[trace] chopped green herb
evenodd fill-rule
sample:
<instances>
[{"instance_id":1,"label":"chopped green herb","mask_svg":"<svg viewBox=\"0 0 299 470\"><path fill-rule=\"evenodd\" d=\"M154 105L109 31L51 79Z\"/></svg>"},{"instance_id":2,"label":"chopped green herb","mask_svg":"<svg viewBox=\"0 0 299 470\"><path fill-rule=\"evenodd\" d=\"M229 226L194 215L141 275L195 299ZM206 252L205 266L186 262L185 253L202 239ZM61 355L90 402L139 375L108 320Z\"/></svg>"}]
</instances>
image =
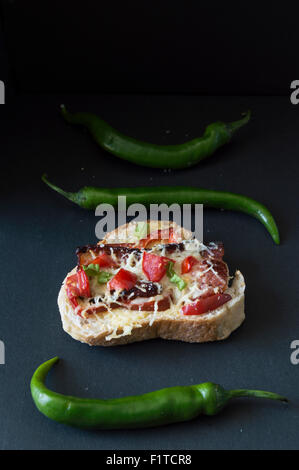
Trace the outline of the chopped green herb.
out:
<instances>
[{"instance_id":1,"label":"chopped green herb","mask_svg":"<svg viewBox=\"0 0 299 470\"><path fill-rule=\"evenodd\" d=\"M107 283L113 276L113 274L109 273L110 272L101 271L97 277L98 283L103 284Z\"/></svg>"},{"instance_id":2,"label":"chopped green herb","mask_svg":"<svg viewBox=\"0 0 299 470\"><path fill-rule=\"evenodd\" d=\"M100 268L98 264L91 264L83 266L84 271L85 271L88 276L94 276L99 274L100 270Z\"/></svg>"},{"instance_id":3,"label":"chopped green herb","mask_svg":"<svg viewBox=\"0 0 299 470\"><path fill-rule=\"evenodd\" d=\"M138 222L136 227L135 229L135 233L139 240L140 239L146 238L147 235L149 231L149 224L146 222Z\"/></svg>"},{"instance_id":4,"label":"chopped green herb","mask_svg":"<svg viewBox=\"0 0 299 470\"><path fill-rule=\"evenodd\" d=\"M113 274L104 271L100 271L100 268L98 264L91 264L82 267L88 276L96 276L97 278L98 283L103 284L109 281L113 275Z\"/></svg>"},{"instance_id":5,"label":"chopped green herb","mask_svg":"<svg viewBox=\"0 0 299 470\"><path fill-rule=\"evenodd\" d=\"M167 266L167 275L172 283L173 283L177 286L179 290L183 290L187 285L187 283L181 278L176 274L173 268L174 264L173 262L169 262Z\"/></svg>"}]
</instances>

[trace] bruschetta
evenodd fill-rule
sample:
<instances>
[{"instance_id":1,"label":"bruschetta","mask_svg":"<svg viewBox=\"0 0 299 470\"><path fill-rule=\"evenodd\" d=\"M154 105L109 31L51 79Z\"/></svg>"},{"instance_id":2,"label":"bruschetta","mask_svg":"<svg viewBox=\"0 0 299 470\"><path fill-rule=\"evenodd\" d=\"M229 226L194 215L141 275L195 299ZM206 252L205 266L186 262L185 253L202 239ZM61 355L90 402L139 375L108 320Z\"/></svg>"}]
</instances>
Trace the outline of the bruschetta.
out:
<instances>
[{"instance_id":1,"label":"bruschetta","mask_svg":"<svg viewBox=\"0 0 299 470\"><path fill-rule=\"evenodd\" d=\"M64 330L75 339L90 345L113 346L160 337L166 339L179 340L189 342L205 342L225 339L245 320L244 307L245 281L240 271L236 271L234 278L230 278L228 266L223 260L224 248L222 242L210 242L205 244L194 238L190 232L172 222L147 221L139 223L133 222L122 226L106 235L104 239L94 245L86 245L77 249L77 265L66 277L59 292L58 303Z\"/></svg>"}]
</instances>

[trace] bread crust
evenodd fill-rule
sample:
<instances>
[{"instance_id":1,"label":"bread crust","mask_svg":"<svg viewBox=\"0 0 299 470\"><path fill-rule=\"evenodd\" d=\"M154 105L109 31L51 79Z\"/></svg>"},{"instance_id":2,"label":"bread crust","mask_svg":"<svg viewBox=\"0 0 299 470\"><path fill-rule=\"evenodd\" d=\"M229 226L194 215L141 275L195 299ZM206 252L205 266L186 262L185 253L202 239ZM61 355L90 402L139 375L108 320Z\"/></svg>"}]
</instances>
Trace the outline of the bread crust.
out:
<instances>
[{"instance_id":1,"label":"bread crust","mask_svg":"<svg viewBox=\"0 0 299 470\"><path fill-rule=\"evenodd\" d=\"M157 338L195 343L206 342L226 339L231 333L241 325L245 318L244 307L244 300L245 282L243 276L240 271L236 271L232 285L228 290L232 299L214 311L201 315L184 316L178 311L173 310L170 317L167 312L158 312L158 316L152 324L151 323L148 316L138 322L138 326L133 326L129 334L125 334L123 327L121 326L114 331L114 335L123 335L109 339L112 331L104 330L98 331L91 329L81 328L75 320L75 315L69 302L65 289L65 279L60 290L58 298L58 304L62 322L63 328L67 333L75 339L93 346L115 346L120 345ZM157 222L154 226L157 228L166 228L171 227L181 229L176 224L163 221L163 227ZM111 239L115 239L115 233L110 232L101 243L111 243ZM190 232L183 229L182 235L182 239L190 238ZM118 231L131 229L130 223L119 228ZM121 313L122 309L115 309L115 315ZM67 277L75 271L73 270Z\"/></svg>"}]
</instances>

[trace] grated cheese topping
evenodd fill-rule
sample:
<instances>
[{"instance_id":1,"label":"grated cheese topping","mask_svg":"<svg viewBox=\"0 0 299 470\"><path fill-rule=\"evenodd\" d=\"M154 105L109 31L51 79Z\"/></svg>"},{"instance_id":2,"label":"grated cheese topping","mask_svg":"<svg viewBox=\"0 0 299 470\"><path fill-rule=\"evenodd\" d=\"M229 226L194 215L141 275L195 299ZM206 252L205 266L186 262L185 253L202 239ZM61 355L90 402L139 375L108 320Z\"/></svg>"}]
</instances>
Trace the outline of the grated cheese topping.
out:
<instances>
[{"instance_id":1,"label":"grated cheese topping","mask_svg":"<svg viewBox=\"0 0 299 470\"><path fill-rule=\"evenodd\" d=\"M140 328L146 319L150 326L159 318L172 318L178 315L182 306L207 293L212 286L206 285L199 287L199 279L210 271L218 279L224 281L214 267L213 259L205 256L204 259L208 266L205 270L193 269L191 273L181 274L182 261L188 256L192 256L198 260L197 267L203 259L203 251L213 257L211 242L208 247L196 239L190 239L180 242L181 249L178 248L168 253L166 244L158 244L149 250L138 250L124 255L120 258L111 246L110 254L117 267L105 268L104 271L109 272L113 277L121 268L134 273L143 284L150 282L146 277L142 269L143 253L146 251L160 256L164 256L174 261L173 270L179 277L185 281L186 285L182 291L165 275L159 283L154 283L157 287L157 295L150 297L134 297L134 292L127 296L127 303L121 300L121 291L110 291L106 284L99 284L95 276L89 276L92 299L84 299L80 298L81 316L73 309L69 303L65 306L65 313L77 327L86 334L98 334L109 331L105 340L109 341L114 338L130 335L133 328ZM167 310L159 311L159 302L168 297L170 305ZM153 311L142 310L144 303L153 302ZM214 293L223 292L219 286L212 287ZM90 309L103 307L106 311L98 312ZM141 285L137 288L142 292L146 292L145 288ZM96 254L90 250L92 258L96 258ZM134 310L130 309L130 306L136 306Z\"/></svg>"}]
</instances>

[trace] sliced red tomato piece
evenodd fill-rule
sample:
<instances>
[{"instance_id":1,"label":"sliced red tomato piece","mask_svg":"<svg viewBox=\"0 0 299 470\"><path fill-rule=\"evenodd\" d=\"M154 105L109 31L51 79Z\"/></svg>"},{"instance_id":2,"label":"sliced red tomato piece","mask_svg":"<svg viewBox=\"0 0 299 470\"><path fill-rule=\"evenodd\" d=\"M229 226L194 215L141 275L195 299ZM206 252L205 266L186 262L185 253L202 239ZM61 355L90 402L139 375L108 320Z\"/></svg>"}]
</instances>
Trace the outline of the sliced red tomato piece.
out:
<instances>
[{"instance_id":1,"label":"sliced red tomato piece","mask_svg":"<svg viewBox=\"0 0 299 470\"><path fill-rule=\"evenodd\" d=\"M227 302L232 299L230 295L225 293L223 294L216 294L205 298L199 299L189 304L187 304L182 307L182 311L184 315L198 315L206 313L206 312L214 310Z\"/></svg>"},{"instance_id":2,"label":"sliced red tomato piece","mask_svg":"<svg viewBox=\"0 0 299 470\"><path fill-rule=\"evenodd\" d=\"M67 290L74 296L72 297L77 297L80 295L78 283L78 277L77 273L75 273L67 278L66 283Z\"/></svg>"},{"instance_id":3,"label":"sliced red tomato piece","mask_svg":"<svg viewBox=\"0 0 299 470\"><path fill-rule=\"evenodd\" d=\"M200 262L193 256L187 256L183 261L181 267L181 274L185 274L191 271L194 265Z\"/></svg>"},{"instance_id":4,"label":"sliced red tomato piece","mask_svg":"<svg viewBox=\"0 0 299 470\"><path fill-rule=\"evenodd\" d=\"M150 253L144 252L143 256L142 267L143 271L148 279L149 280L155 282L159 282L163 278L166 273L167 264L171 261L172 262L176 262L171 259L166 257L160 256Z\"/></svg>"},{"instance_id":5,"label":"sliced red tomato piece","mask_svg":"<svg viewBox=\"0 0 299 470\"><path fill-rule=\"evenodd\" d=\"M66 289L67 296L73 308L75 309L77 308L79 304L78 303L78 299L77 301L78 296L75 296L72 291L70 287L67 286Z\"/></svg>"},{"instance_id":6,"label":"sliced red tomato piece","mask_svg":"<svg viewBox=\"0 0 299 470\"><path fill-rule=\"evenodd\" d=\"M138 278L135 274L122 268L121 268L113 278L109 281L108 285L110 290L128 290L132 288L136 283Z\"/></svg>"},{"instance_id":7,"label":"sliced red tomato piece","mask_svg":"<svg viewBox=\"0 0 299 470\"><path fill-rule=\"evenodd\" d=\"M148 245L154 241L160 241L162 240L166 242L164 243L175 243L176 239L175 241L174 231L172 227L168 229L162 229L156 230L152 232L145 238L141 240L140 241L137 246L140 248L144 248L148 247Z\"/></svg>"},{"instance_id":8,"label":"sliced red tomato piece","mask_svg":"<svg viewBox=\"0 0 299 470\"><path fill-rule=\"evenodd\" d=\"M84 297L91 297L89 282L88 276L87 275L83 269L79 269L77 273L78 278L79 296Z\"/></svg>"},{"instance_id":9,"label":"sliced red tomato piece","mask_svg":"<svg viewBox=\"0 0 299 470\"><path fill-rule=\"evenodd\" d=\"M96 258L92 260L89 264L97 264L102 268L110 267L114 267L117 266L115 262L113 260L111 256L103 252L96 257Z\"/></svg>"},{"instance_id":10,"label":"sliced red tomato piece","mask_svg":"<svg viewBox=\"0 0 299 470\"><path fill-rule=\"evenodd\" d=\"M75 274L68 277L66 281L66 286L68 293L69 291L69 298L71 297L70 296L75 297L91 297L88 277L83 269L79 269Z\"/></svg>"},{"instance_id":11,"label":"sliced red tomato piece","mask_svg":"<svg viewBox=\"0 0 299 470\"><path fill-rule=\"evenodd\" d=\"M76 272L76 274L69 276L66 281L66 290L67 296L74 310L77 308L79 304L77 299L79 295L78 278Z\"/></svg>"},{"instance_id":12,"label":"sliced red tomato piece","mask_svg":"<svg viewBox=\"0 0 299 470\"><path fill-rule=\"evenodd\" d=\"M86 274L82 268L74 274L68 277L66 281L66 290L67 296L72 306L76 311L79 316L82 310L78 302L78 297L91 297L89 282L88 278Z\"/></svg>"}]
</instances>

